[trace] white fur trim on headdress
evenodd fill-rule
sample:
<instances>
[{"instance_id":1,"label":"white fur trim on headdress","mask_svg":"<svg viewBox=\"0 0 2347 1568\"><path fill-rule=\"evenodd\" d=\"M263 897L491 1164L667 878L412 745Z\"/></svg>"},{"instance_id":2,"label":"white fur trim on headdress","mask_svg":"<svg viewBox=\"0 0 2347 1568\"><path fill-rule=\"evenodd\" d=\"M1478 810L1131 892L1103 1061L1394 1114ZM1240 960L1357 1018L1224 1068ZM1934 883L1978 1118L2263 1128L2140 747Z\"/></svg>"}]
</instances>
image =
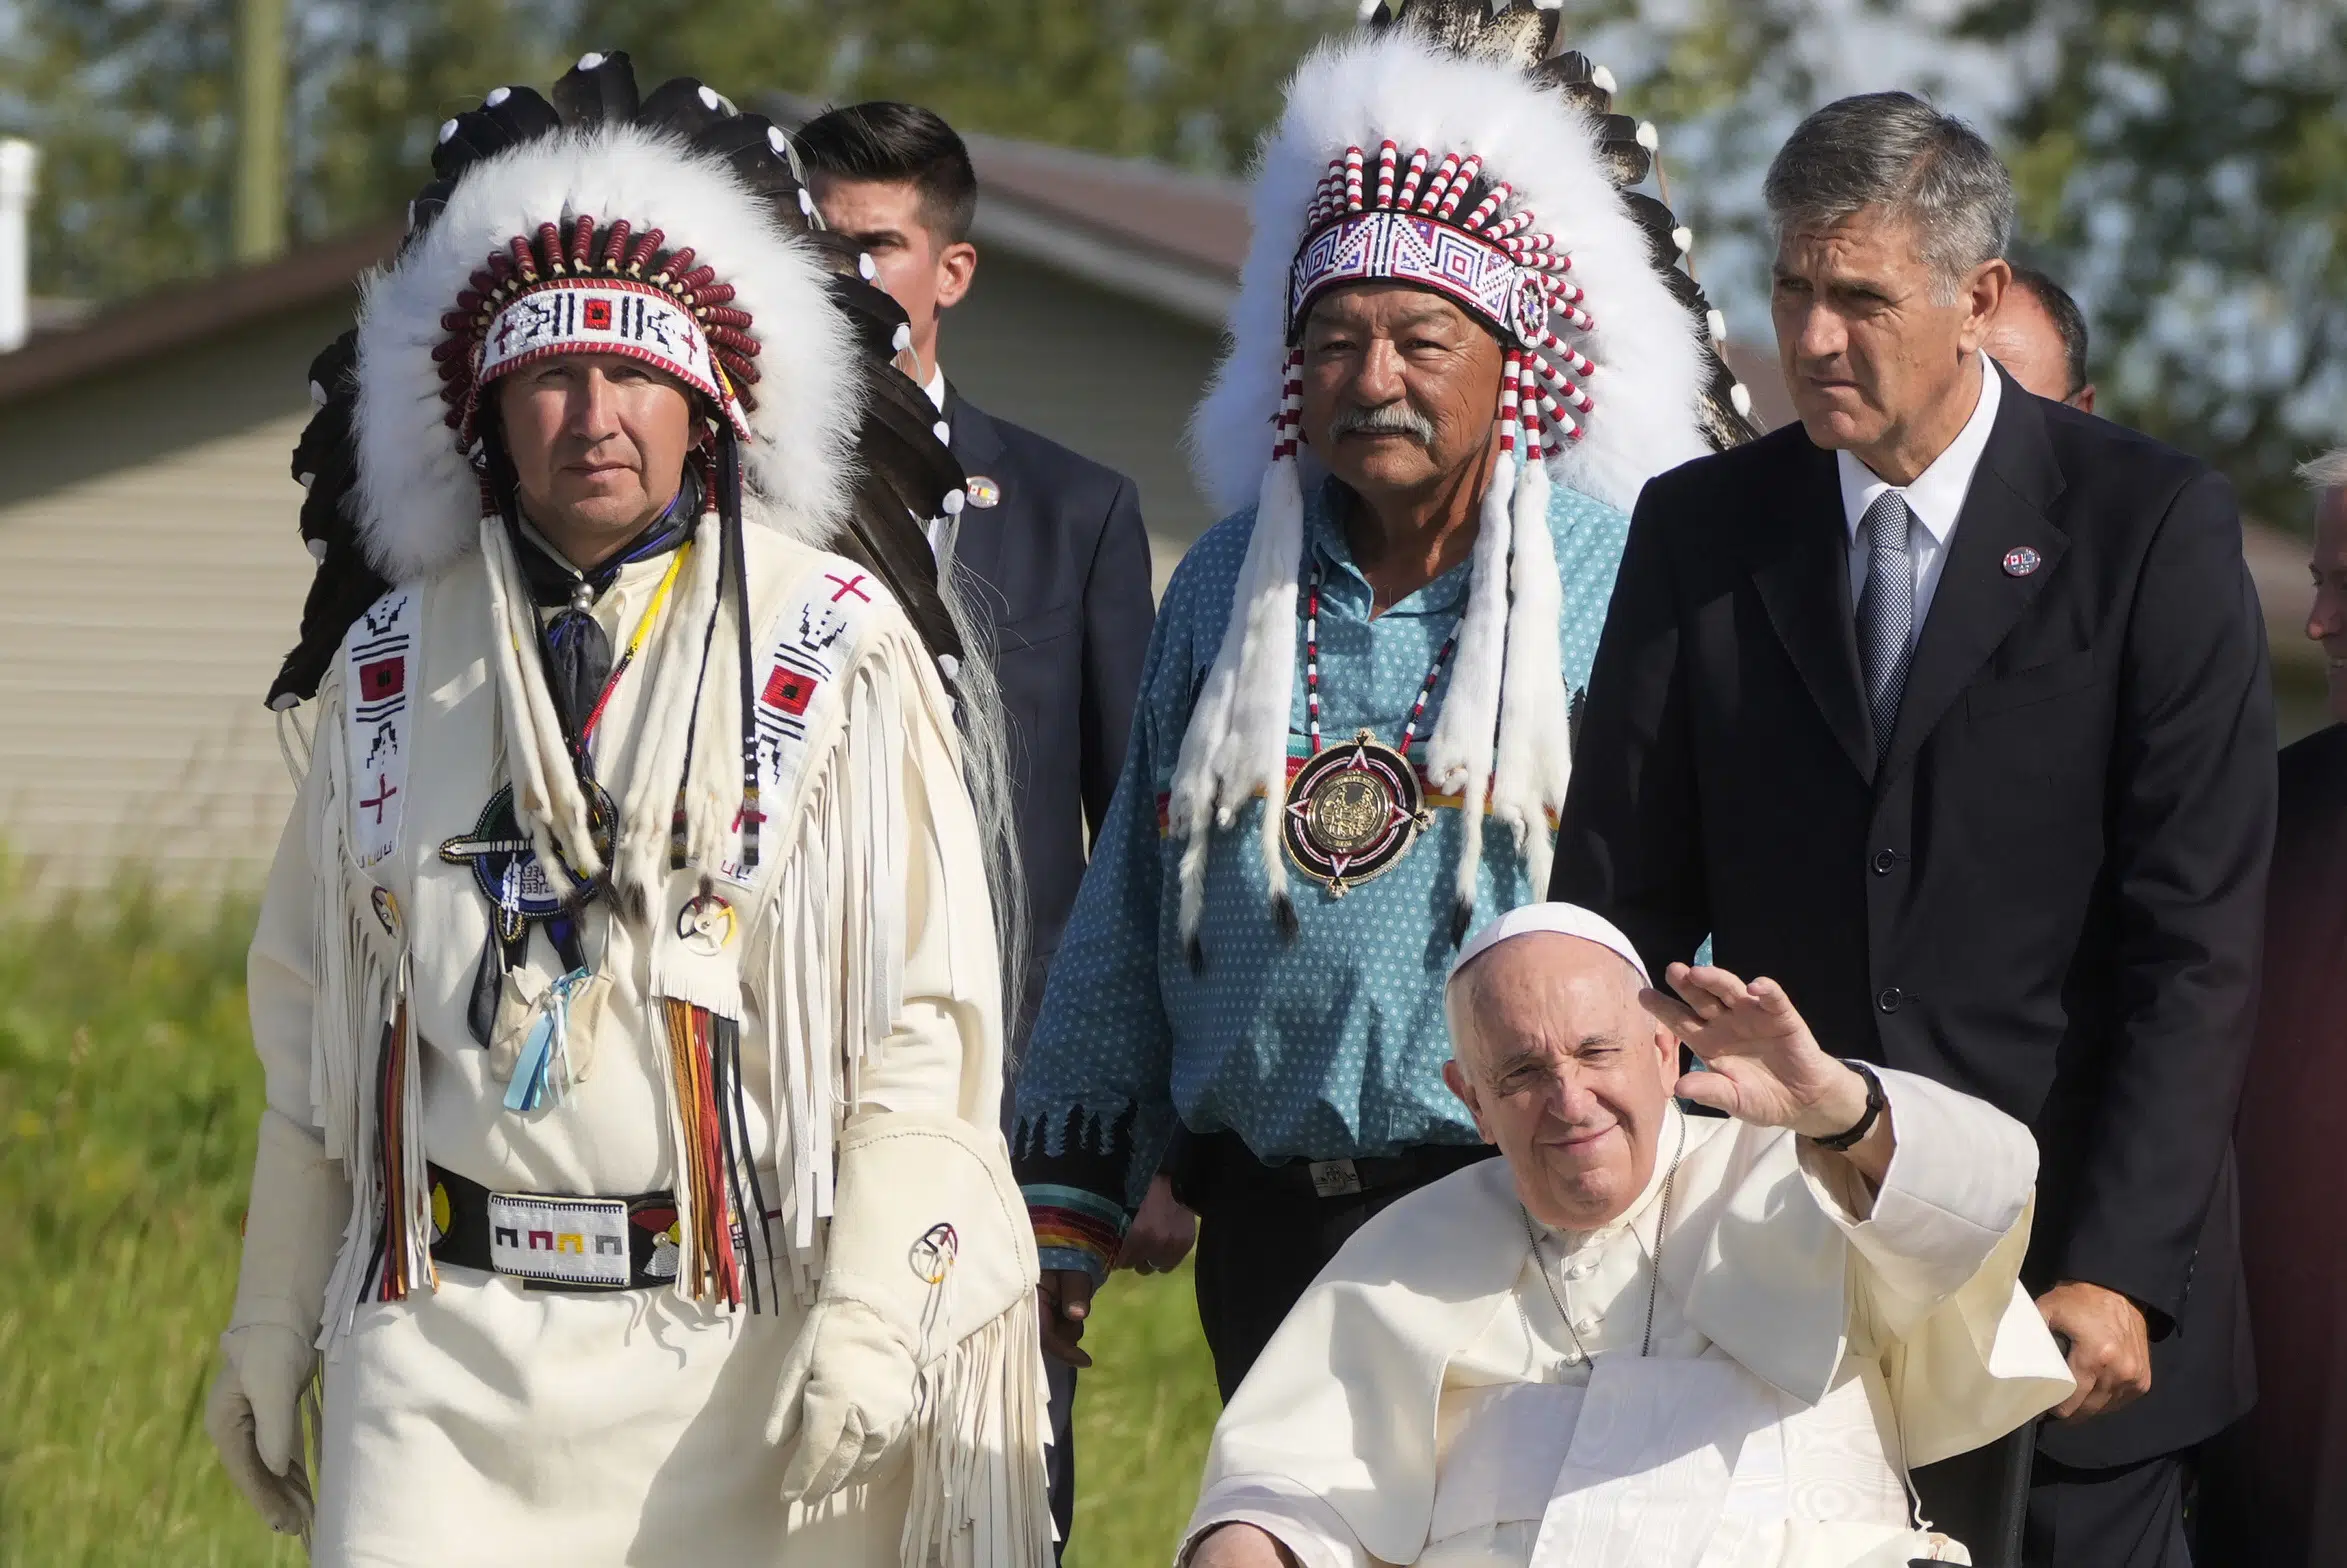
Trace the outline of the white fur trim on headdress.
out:
<instances>
[{"instance_id":1,"label":"white fur trim on headdress","mask_svg":"<svg viewBox=\"0 0 2347 1568\"><path fill-rule=\"evenodd\" d=\"M1546 515L1552 484L1564 484L1627 511L1647 479L1707 451L1699 420L1706 375L1698 327L1653 268L1645 235L1613 183L1590 118L1512 67L1459 57L1399 29L1320 46L1291 81L1282 119L1262 145L1251 203L1253 236L1230 321L1231 344L1191 422L1188 441L1198 484L1226 511L1258 499L1258 517L1220 650L1185 735L1172 786L1172 829L1188 838L1181 864L1181 928L1193 941L1202 904L1207 832L1259 789L1278 802L1294 677L1295 585L1301 562L1300 504L1292 522L1284 498L1321 477L1308 452L1264 466L1266 435L1282 405L1292 269L1332 166L1355 148L1479 156L1483 175L1513 192L1505 211L1523 214L1565 254L1594 324L1582 326L1558 312L1575 378L1590 399L1576 439L1559 439L1554 422L1544 449L1498 455L1481 516L1459 649L1425 757L1436 788L1464 796L1453 939L1473 914L1485 806L1511 829L1535 888L1545 883L1551 853L1550 814L1561 810L1569 768L1569 710L1558 644L1562 594ZM1286 889L1274 827L1264 846L1276 906ZM1540 390L1528 368L1522 390L1527 408Z\"/></svg>"},{"instance_id":2,"label":"white fur trim on headdress","mask_svg":"<svg viewBox=\"0 0 2347 1568\"><path fill-rule=\"evenodd\" d=\"M1628 511L1647 478L1708 452L1696 420L1706 377L1695 325L1651 266L1646 239L1600 160L1596 130L1586 117L1512 68L1452 56L1403 29L1327 42L1305 60L1290 86L1283 116L1262 145L1250 205L1253 235L1230 322L1231 345L1189 427L1189 449L1199 487L1226 513L1253 500L1280 391L1287 284L1316 189L1331 159L1391 137L1401 148L1482 153L1487 177L1504 181L1572 258L1572 278L1585 292L1594 330L1574 334L1574 346L1596 363L1586 385L1596 403L1583 438L1548 454L1551 478Z\"/></svg>"},{"instance_id":3,"label":"white fur trim on headdress","mask_svg":"<svg viewBox=\"0 0 2347 1568\"><path fill-rule=\"evenodd\" d=\"M566 754L538 660L518 653L535 640L534 612L499 519L483 517L480 480L449 425L435 349L451 335L443 322L490 254L550 223L565 228L578 216L662 231L664 250L689 247L728 285L762 349L743 448L743 520L819 543L836 527L847 508L860 400L853 327L829 296L823 263L728 167L663 134L624 124L550 134L475 165L462 177L433 226L365 287L356 347L359 534L370 566L395 583L433 576L478 549L490 585L498 691L516 810L551 877L606 870L591 840L586 799ZM622 900L638 904L661 880L688 731L700 736L686 805L689 849L709 859L740 800L721 751L740 726L736 641L707 634L718 597L718 527L709 517L695 542L696 568L674 597L648 663L654 691L617 826L622 863L614 869Z\"/></svg>"},{"instance_id":4,"label":"white fur trim on headdress","mask_svg":"<svg viewBox=\"0 0 2347 1568\"><path fill-rule=\"evenodd\" d=\"M432 226L364 288L357 343L355 432L360 535L370 566L395 583L429 576L477 546L480 483L447 424L435 348L449 335L441 322L487 257L517 236L582 215L663 230L669 248L689 246L737 291L732 303L751 315L762 352L743 459L752 517L812 543L825 538L846 509L858 408L853 329L827 295L825 268L810 245L790 231L728 167L667 136L627 124L554 133L484 161L465 173Z\"/></svg>"}]
</instances>

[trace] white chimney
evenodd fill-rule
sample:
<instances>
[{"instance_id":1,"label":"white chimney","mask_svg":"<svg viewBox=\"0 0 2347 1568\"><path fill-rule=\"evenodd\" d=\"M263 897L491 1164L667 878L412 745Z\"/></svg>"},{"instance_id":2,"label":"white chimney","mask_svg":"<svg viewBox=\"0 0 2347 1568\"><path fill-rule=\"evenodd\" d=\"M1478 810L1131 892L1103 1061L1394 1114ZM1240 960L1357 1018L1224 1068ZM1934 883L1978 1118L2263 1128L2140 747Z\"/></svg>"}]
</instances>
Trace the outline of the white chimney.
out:
<instances>
[{"instance_id":1,"label":"white chimney","mask_svg":"<svg viewBox=\"0 0 2347 1568\"><path fill-rule=\"evenodd\" d=\"M38 151L30 141L0 137L0 354L20 349L29 334L27 214L35 189Z\"/></svg>"}]
</instances>

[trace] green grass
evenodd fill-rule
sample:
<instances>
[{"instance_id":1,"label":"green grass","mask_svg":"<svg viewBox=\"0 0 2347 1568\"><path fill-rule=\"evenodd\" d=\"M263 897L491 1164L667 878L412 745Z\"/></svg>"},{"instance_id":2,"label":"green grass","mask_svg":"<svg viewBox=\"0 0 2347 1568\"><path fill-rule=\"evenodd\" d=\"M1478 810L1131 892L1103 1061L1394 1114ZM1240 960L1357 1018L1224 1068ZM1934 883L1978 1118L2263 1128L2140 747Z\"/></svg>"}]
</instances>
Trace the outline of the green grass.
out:
<instances>
[{"instance_id":1,"label":"green grass","mask_svg":"<svg viewBox=\"0 0 2347 1568\"><path fill-rule=\"evenodd\" d=\"M1209 1436L1220 1409L1209 1358L1197 1321L1191 1273L1187 1265L1174 1274L1142 1278L1126 1271L1113 1275L1097 1302L1083 1341L1095 1364L1079 1378L1076 1412L1077 1498L1067 1568L1164 1568L1194 1503Z\"/></svg>"},{"instance_id":2,"label":"green grass","mask_svg":"<svg viewBox=\"0 0 2347 1568\"><path fill-rule=\"evenodd\" d=\"M270 1537L230 1487L200 1426L215 1340L233 1294L242 1210L262 1086L247 1040L242 970L251 906L144 895L130 888L38 908L25 894L20 868L0 862L0 1563L31 1565L298 1563L298 1548Z\"/></svg>"},{"instance_id":3,"label":"green grass","mask_svg":"<svg viewBox=\"0 0 2347 1568\"><path fill-rule=\"evenodd\" d=\"M146 895L132 888L44 907L27 897L20 868L0 859L0 1568L300 1564L298 1546L270 1535L228 1484L200 1424L218 1334L231 1306L261 1082L247 1034L243 977L252 906ZM1164 1563L1188 1511L1217 1404L1185 1272L1164 1278L1115 1277L1086 1343L1099 1360L1079 1398L1080 1503L1071 1562L1087 1568Z\"/></svg>"}]
</instances>

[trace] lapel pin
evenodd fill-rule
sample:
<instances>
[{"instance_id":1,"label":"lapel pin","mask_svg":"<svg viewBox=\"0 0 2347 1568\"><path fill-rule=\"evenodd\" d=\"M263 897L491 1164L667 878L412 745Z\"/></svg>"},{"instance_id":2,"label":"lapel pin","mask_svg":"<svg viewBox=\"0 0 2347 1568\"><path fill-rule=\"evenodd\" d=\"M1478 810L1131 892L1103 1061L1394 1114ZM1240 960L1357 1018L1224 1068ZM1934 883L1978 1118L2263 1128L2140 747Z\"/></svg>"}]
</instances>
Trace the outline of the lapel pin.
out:
<instances>
[{"instance_id":1,"label":"lapel pin","mask_svg":"<svg viewBox=\"0 0 2347 1568\"><path fill-rule=\"evenodd\" d=\"M2041 566L2043 559L2040 553L2032 547L2022 546L2009 550L2003 557L2002 568L2007 577L2020 578L2033 574Z\"/></svg>"},{"instance_id":2,"label":"lapel pin","mask_svg":"<svg viewBox=\"0 0 2347 1568\"><path fill-rule=\"evenodd\" d=\"M968 504L978 508L991 508L998 504L1001 492L998 483L992 478L981 475L972 475L967 478L966 493Z\"/></svg>"}]
</instances>

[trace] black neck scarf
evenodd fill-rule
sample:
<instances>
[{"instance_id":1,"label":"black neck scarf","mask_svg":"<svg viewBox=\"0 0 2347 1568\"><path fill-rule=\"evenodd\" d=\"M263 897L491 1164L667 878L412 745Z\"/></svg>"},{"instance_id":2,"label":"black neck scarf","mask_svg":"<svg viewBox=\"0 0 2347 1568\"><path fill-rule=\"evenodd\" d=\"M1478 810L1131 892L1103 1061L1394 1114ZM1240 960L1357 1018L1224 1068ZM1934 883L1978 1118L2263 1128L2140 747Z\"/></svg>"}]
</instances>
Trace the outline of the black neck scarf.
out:
<instances>
[{"instance_id":1,"label":"black neck scarf","mask_svg":"<svg viewBox=\"0 0 2347 1568\"><path fill-rule=\"evenodd\" d=\"M623 548L591 570L582 571L557 556L529 532L516 529L517 560L533 601L538 607L564 606L542 629L544 668L551 695L564 722L566 736L583 767L587 765L585 726L610 677L614 662L612 641L590 610L626 566L674 551L693 535L701 510L700 484L688 468L678 493L666 510Z\"/></svg>"}]
</instances>

